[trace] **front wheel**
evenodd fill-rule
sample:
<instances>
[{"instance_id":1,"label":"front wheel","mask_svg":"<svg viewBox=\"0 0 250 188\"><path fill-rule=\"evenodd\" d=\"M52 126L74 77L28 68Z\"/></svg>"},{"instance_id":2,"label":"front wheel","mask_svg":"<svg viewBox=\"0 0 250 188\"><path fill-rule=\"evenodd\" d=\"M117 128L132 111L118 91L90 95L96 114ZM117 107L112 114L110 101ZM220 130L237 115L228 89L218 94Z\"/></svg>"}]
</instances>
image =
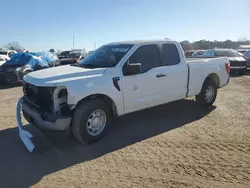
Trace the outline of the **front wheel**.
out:
<instances>
[{"instance_id":1,"label":"front wheel","mask_svg":"<svg viewBox=\"0 0 250 188\"><path fill-rule=\"evenodd\" d=\"M92 100L86 101L79 105L76 109L73 115L72 124L72 132L74 136L79 142L88 144L101 139L104 135L107 129L108 124L110 115L109 110L104 102L98 99L94 100Z\"/></svg>"},{"instance_id":2,"label":"front wheel","mask_svg":"<svg viewBox=\"0 0 250 188\"><path fill-rule=\"evenodd\" d=\"M196 96L196 100L200 105L205 106L210 106L215 102L217 95L217 89L216 84L210 79L206 79L208 80L205 80L204 84L203 84L201 92L197 95Z\"/></svg>"}]
</instances>

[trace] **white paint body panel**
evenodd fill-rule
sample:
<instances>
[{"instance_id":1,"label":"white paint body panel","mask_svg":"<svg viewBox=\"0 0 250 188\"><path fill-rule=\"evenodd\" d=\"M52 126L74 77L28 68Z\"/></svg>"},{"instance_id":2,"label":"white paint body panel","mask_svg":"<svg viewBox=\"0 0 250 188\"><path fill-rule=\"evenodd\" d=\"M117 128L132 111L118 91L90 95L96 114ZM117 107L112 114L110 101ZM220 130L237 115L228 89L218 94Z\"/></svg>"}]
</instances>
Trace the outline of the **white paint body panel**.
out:
<instances>
[{"instance_id":1,"label":"white paint body panel","mask_svg":"<svg viewBox=\"0 0 250 188\"><path fill-rule=\"evenodd\" d=\"M30 73L24 77L25 81L34 85L47 87L62 86L66 87L68 92L68 104L75 105L81 100L88 96L95 94L101 94L106 95L112 99L116 107L118 116L128 113L185 98L187 93L188 75L188 64L190 69L189 91L188 96L191 96L199 94L203 83L207 76L212 73L217 74L220 80L220 86L226 85L228 81L229 76L225 68L225 64L229 60L226 58L218 58L194 60L196 62L187 63L182 49L179 43L174 41L153 41L147 42L143 41L141 42L134 43L134 47L123 57L116 67L110 68L106 68L90 69L72 66L68 65L46 69ZM181 61L178 65L164 66L151 69L145 73L129 76L123 76L122 70L122 66L138 47L148 44L160 44L162 43L168 43L175 44L179 52ZM112 79L114 77L120 77L120 81L118 83L122 91L119 91L114 87ZM162 73L167 75L164 77L156 78L156 75Z\"/></svg>"}]
</instances>

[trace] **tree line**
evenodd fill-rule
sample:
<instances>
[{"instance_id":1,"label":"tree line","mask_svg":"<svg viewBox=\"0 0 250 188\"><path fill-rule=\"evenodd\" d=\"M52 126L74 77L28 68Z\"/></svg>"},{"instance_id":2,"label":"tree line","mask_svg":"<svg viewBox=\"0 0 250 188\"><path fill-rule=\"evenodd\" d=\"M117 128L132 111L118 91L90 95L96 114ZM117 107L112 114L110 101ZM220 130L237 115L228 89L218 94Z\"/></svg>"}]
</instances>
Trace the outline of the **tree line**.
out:
<instances>
[{"instance_id":1,"label":"tree line","mask_svg":"<svg viewBox=\"0 0 250 188\"><path fill-rule=\"evenodd\" d=\"M201 40L193 42L185 41L180 42L184 50L194 50L201 49L203 50L217 48L226 48L235 49L239 48L240 45L250 45L250 40L244 39L246 40L238 41L230 41L232 40L221 41L213 40L215 41ZM12 50L21 51L25 49L25 48L21 46L18 42L10 42L2 47L2 49ZM48 50L53 53L55 53L55 50L53 49Z\"/></svg>"},{"instance_id":2,"label":"tree line","mask_svg":"<svg viewBox=\"0 0 250 188\"><path fill-rule=\"evenodd\" d=\"M199 41L192 42L186 41L182 41L181 44L184 50L194 50L201 49L203 50L217 48L226 48L235 49L239 48L240 45L250 45L250 40L238 41L233 41L229 40L223 41L218 41L214 40L214 41L203 40L199 40Z\"/></svg>"}]
</instances>

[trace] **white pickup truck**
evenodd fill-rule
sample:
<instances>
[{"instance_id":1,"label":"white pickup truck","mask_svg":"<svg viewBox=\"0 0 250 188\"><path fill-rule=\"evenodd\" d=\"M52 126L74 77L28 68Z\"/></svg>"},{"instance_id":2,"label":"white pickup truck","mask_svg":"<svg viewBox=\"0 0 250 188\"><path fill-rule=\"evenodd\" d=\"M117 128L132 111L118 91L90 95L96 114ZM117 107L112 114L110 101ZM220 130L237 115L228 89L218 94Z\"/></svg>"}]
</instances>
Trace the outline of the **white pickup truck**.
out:
<instances>
[{"instance_id":1,"label":"white pickup truck","mask_svg":"<svg viewBox=\"0 0 250 188\"><path fill-rule=\"evenodd\" d=\"M99 48L89 55L79 63L42 70L27 74L24 78L24 96L19 99L17 106L17 123L19 130L20 136L29 151L33 151L35 146L31 140L32 136L29 132L25 130L21 122L21 110L26 120L40 129L55 130L64 130L71 129L73 134L78 141L82 143L89 143L101 139L105 133L112 117L118 116L185 98L191 96L195 96L198 103L204 107L212 105L216 99L217 89L225 85L229 82L230 63L227 58L202 58L186 60L182 48L178 42L166 40L160 41L134 41L110 43Z\"/></svg>"}]
</instances>

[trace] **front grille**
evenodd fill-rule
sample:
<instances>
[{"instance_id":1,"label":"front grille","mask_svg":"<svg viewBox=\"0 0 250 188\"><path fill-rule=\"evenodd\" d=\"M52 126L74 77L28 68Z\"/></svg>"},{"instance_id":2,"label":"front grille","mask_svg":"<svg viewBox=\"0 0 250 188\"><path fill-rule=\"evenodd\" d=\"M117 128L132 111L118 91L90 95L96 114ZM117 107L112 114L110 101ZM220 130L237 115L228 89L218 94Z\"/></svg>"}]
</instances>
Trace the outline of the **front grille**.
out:
<instances>
[{"instance_id":1,"label":"front grille","mask_svg":"<svg viewBox=\"0 0 250 188\"><path fill-rule=\"evenodd\" d=\"M28 83L23 82L23 88L24 96L25 100L32 105L37 108L41 108L39 109L43 111L46 112L52 111L51 110L53 106L53 98L49 88L45 87L38 87Z\"/></svg>"},{"instance_id":2,"label":"front grille","mask_svg":"<svg viewBox=\"0 0 250 188\"><path fill-rule=\"evenodd\" d=\"M230 61L230 66L246 66L246 61Z\"/></svg>"}]
</instances>

